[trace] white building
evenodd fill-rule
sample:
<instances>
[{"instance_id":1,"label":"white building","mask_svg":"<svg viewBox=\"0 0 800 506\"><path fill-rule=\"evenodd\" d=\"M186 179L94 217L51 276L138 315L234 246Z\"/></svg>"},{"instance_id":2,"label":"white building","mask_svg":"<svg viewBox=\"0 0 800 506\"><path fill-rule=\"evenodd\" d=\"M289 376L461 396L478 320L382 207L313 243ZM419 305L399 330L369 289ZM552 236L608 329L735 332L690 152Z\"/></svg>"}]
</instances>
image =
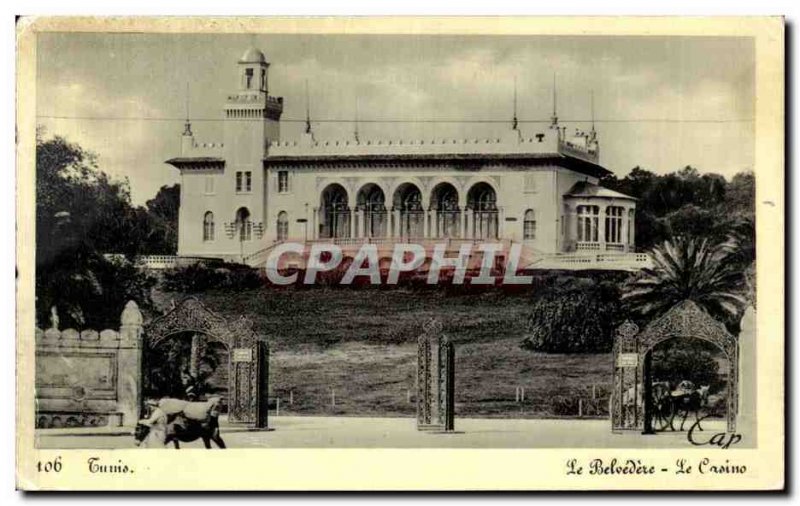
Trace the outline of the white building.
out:
<instances>
[{"instance_id":1,"label":"white building","mask_svg":"<svg viewBox=\"0 0 800 506\"><path fill-rule=\"evenodd\" d=\"M369 241L388 246L397 241L429 244L447 239L451 244L482 240L524 244L525 264L543 268L637 268L647 257L633 254L636 199L598 186L598 180L610 172L599 164L599 143L594 130L569 136L554 114L550 126L524 137L514 124L500 139L362 139L334 140L316 139L309 129L298 139L282 139L279 130L284 98L269 96L269 64L261 51L251 47L238 59L237 89L224 104L224 136L220 142L198 142L187 123L183 134L181 156L166 161L181 171L178 256L213 257L262 265L270 248L281 241L327 241L350 247Z\"/></svg>"}]
</instances>

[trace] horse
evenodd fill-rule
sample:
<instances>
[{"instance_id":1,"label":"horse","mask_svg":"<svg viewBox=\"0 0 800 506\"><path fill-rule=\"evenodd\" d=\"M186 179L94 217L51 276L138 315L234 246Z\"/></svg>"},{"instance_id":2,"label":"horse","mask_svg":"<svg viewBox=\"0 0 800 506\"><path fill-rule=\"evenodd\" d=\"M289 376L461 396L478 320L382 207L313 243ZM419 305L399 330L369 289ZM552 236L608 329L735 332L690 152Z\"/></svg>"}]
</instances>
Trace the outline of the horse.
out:
<instances>
[{"instance_id":1,"label":"horse","mask_svg":"<svg viewBox=\"0 0 800 506\"><path fill-rule=\"evenodd\" d=\"M708 404L710 386L706 385L702 386L698 389L694 389L694 384L688 381L682 381L678 389L671 393L672 400L675 407L673 417L682 415L680 427L679 431L684 431L684 425L690 413L694 413L697 429L701 431L703 430L700 424L700 410ZM670 427L674 428L670 419Z\"/></svg>"},{"instance_id":2,"label":"horse","mask_svg":"<svg viewBox=\"0 0 800 506\"><path fill-rule=\"evenodd\" d=\"M661 429L665 428L668 424L671 425L671 420L673 413L673 406L669 395L670 389L670 384L665 381L656 381L651 383L650 396L652 403L652 414L656 420L661 422ZM623 409L628 411L635 410L635 406L644 407L644 387L642 383L638 383L628 388L622 395L622 401Z\"/></svg>"}]
</instances>

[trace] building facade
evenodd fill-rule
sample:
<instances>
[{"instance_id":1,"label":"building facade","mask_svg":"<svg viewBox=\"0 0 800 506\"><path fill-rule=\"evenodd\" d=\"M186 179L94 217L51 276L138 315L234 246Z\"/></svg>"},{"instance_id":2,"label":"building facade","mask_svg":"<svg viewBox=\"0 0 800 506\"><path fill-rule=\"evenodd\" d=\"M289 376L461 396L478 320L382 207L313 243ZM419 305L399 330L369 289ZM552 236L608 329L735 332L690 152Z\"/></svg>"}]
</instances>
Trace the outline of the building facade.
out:
<instances>
[{"instance_id":1,"label":"building facade","mask_svg":"<svg viewBox=\"0 0 800 506\"><path fill-rule=\"evenodd\" d=\"M238 59L238 91L226 97L223 142L201 142L194 137L188 120L183 133L181 155L166 161L181 171L178 256L223 258L259 265L270 248L283 241L334 242L347 248L367 241L387 245L398 242L469 241L494 241L523 244L527 262L572 258L613 254L618 262L635 252L635 199L599 186L598 181L610 172L599 164L599 142L594 129L569 135L554 113L550 124L531 136L523 136L514 122L499 139L371 139L323 140L314 137L309 124L300 139L282 140L279 129L284 99L269 95L269 64L262 52L251 47Z\"/></svg>"}]
</instances>

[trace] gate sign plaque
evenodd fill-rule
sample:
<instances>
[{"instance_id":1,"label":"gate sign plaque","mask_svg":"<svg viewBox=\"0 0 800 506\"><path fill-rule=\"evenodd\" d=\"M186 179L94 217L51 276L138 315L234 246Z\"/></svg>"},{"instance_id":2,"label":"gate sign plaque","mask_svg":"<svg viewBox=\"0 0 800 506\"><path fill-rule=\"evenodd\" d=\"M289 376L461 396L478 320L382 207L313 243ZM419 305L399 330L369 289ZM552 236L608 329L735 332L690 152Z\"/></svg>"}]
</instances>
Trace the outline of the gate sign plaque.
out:
<instances>
[{"instance_id":1,"label":"gate sign plaque","mask_svg":"<svg viewBox=\"0 0 800 506\"><path fill-rule=\"evenodd\" d=\"M232 361L236 363L239 362L252 362L253 358L252 348L233 348Z\"/></svg>"},{"instance_id":2,"label":"gate sign plaque","mask_svg":"<svg viewBox=\"0 0 800 506\"><path fill-rule=\"evenodd\" d=\"M638 353L620 353L617 358L617 362L616 366L624 368L633 368L638 366Z\"/></svg>"}]
</instances>

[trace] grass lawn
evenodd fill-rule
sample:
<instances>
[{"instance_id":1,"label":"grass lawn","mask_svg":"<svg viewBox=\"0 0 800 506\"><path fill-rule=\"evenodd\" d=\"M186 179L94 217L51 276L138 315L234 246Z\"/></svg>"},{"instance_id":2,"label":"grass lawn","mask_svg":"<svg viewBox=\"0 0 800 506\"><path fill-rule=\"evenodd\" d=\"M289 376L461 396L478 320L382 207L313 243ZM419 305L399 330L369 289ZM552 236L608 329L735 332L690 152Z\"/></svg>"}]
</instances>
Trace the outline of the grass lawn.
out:
<instances>
[{"instance_id":1,"label":"grass lawn","mask_svg":"<svg viewBox=\"0 0 800 506\"><path fill-rule=\"evenodd\" d=\"M442 321L446 332L456 344L456 416L519 417L531 418L578 415L578 398L582 399L581 413L586 416L606 416L612 368L610 354L557 355L536 353L520 349L519 344L525 337L531 294L506 294L495 291L482 294L448 295L439 291L421 292L399 289L367 289L363 290L314 288L303 290L259 289L234 293L213 291L196 295L211 309L228 318L245 315L251 319L257 332L267 337L271 348L270 373L271 395L281 399L281 411L287 414L336 414L356 416L414 416L415 410L416 341L424 321L434 316ZM525 401L516 402L516 387L525 387ZM181 297L175 294L159 294L161 300Z\"/></svg>"}]
</instances>

